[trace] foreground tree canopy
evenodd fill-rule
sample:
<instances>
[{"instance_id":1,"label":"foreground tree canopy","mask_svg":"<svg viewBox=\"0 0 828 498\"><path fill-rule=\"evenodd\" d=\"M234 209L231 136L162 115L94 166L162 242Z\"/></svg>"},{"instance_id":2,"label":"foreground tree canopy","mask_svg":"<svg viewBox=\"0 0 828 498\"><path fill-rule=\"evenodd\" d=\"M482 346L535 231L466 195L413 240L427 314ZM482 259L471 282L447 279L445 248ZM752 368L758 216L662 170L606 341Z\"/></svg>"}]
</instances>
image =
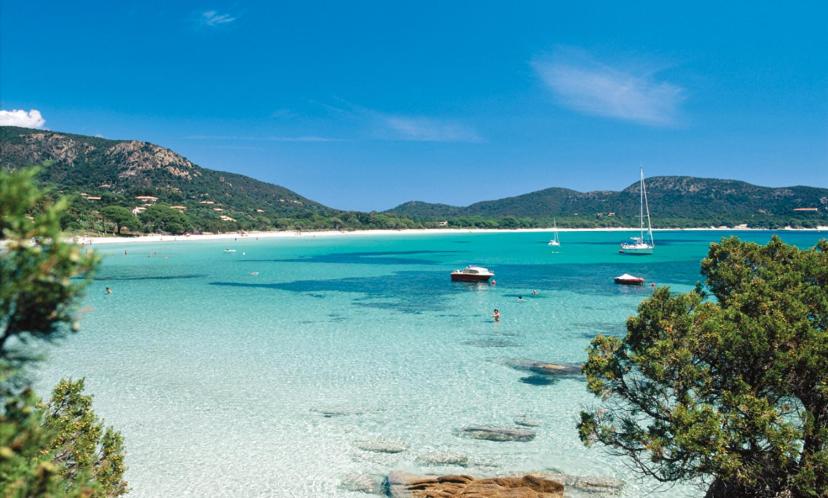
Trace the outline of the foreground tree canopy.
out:
<instances>
[{"instance_id":1,"label":"foreground tree canopy","mask_svg":"<svg viewBox=\"0 0 828 498\"><path fill-rule=\"evenodd\" d=\"M33 340L51 340L77 329L76 305L98 262L94 253L83 253L78 246L61 240L59 222L67 203L49 204L34 183L35 171L23 171L11 174L0 170L0 402L0 497L64 496L109 497L124 494L128 488L124 480L123 443L120 434L110 428L105 428L92 410L91 397L83 394L84 381L61 381L56 387L48 404L42 403L32 390L23 368L35 360L27 346Z\"/></svg>"},{"instance_id":2,"label":"foreground tree canopy","mask_svg":"<svg viewBox=\"0 0 828 498\"><path fill-rule=\"evenodd\" d=\"M712 245L701 269L707 286L679 296L662 287L638 307L638 314L628 320L625 338L599 336L593 340L585 368L589 390L604 400L606 406L582 413L578 431L586 445L597 441L629 459L640 472L665 482L688 481L707 483L709 497L828 497L828 259L828 242L822 240L816 249L800 250L775 237L765 246L729 238Z\"/></svg>"}]
</instances>

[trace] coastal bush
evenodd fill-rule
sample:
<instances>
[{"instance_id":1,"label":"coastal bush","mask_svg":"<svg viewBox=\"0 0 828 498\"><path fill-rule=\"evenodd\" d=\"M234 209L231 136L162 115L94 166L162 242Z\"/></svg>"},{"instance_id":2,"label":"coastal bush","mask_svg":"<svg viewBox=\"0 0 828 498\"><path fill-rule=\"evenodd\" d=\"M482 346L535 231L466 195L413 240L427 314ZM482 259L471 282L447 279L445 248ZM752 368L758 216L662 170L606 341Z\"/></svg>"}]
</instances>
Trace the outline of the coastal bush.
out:
<instances>
[{"instance_id":1,"label":"coastal bush","mask_svg":"<svg viewBox=\"0 0 828 498\"><path fill-rule=\"evenodd\" d=\"M96 255L62 239L59 222L68 203L64 199L52 204L34 182L37 170L21 170L15 173L0 171L0 492L9 497L58 496L111 497L126 493L121 435L110 428L105 428L92 411L91 398L82 394L83 381L61 381L55 389L51 401L44 405L33 391L24 368L38 359L27 346L35 339L50 341L78 329L76 306L99 261Z\"/></svg>"},{"instance_id":2,"label":"coastal bush","mask_svg":"<svg viewBox=\"0 0 828 498\"><path fill-rule=\"evenodd\" d=\"M115 205L111 205L102 209L101 212L105 219L112 223L115 227L114 232L120 236L122 228L126 228L131 231L138 229L138 220L135 216L129 209L122 206Z\"/></svg>"},{"instance_id":3,"label":"coastal bush","mask_svg":"<svg viewBox=\"0 0 828 498\"><path fill-rule=\"evenodd\" d=\"M157 204L149 207L140 215L139 219L143 223L145 232L160 232L178 235L182 234L192 229L192 225L188 216L181 212L166 205L161 204Z\"/></svg>"},{"instance_id":4,"label":"coastal bush","mask_svg":"<svg viewBox=\"0 0 828 498\"><path fill-rule=\"evenodd\" d=\"M658 288L628 321L626 337L598 336L592 341L584 370L590 391L605 401L604 405L582 413L578 429L584 444L602 443L612 451L627 458L640 473L664 482L689 481L706 483L708 497L828 497L828 259L828 241L822 240L815 249L801 250L774 237L764 246L729 238L712 245L701 266L706 285L686 294L674 294L667 288Z\"/></svg>"}]
</instances>

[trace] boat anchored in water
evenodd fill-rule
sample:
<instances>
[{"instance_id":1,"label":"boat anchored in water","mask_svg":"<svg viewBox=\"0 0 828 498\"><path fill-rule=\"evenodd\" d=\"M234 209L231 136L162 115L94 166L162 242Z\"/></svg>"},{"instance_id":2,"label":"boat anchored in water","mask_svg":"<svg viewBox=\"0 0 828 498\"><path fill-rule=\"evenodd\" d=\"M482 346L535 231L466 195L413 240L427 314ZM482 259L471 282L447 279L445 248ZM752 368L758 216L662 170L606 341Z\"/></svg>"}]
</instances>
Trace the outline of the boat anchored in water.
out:
<instances>
[{"instance_id":1,"label":"boat anchored in water","mask_svg":"<svg viewBox=\"0 0 828 498\"><path fill-rule=\"evenodd\" d=\"M553 233L553 237L548 243L549 246L558 247L560 246L559 234L557 229L556 220L553 219L554 226Z\"/></svg>"},{"instance_id":2,"label":"boat anchored in water","mask_svg":"<svg viewBox=\"0 0 828 498\"><path fill-rule=\"evenodd\" d=\"M451 272L451 281L470 282L486 282L494 276L494 273L490 271L486 268L472 265L470 265L461 270L455 270Z\"/></svg>"},{"instance_id":3,"label":"boat anchored in water","mask_svg":"<svg viewBox=\"0 0 828 498\"><path fill-rule=\"evenodd\" d=\"M655 246L652 232L651 221L644 179L643 168L640 169L640 212L639 216L640 222L640 233L639 237L633 237L627 242L622 243L619 252L623 254L634 255L647 255L652 254ZM645 237L644 223L645 211L647 222L647 232L648 241Z\"/></svg>"},{"instance_id":4,"label":"boat anchored in water","mask_svg":"<svg viewBox=\"0 0 828 498\"><path fill-rule=\"evenodd\" d=\"M616 284L627 285L643 285L646 280L642 277L638 277L625 273L625 274L618 276L613 279Z\"/></svg>"}]
</instances>

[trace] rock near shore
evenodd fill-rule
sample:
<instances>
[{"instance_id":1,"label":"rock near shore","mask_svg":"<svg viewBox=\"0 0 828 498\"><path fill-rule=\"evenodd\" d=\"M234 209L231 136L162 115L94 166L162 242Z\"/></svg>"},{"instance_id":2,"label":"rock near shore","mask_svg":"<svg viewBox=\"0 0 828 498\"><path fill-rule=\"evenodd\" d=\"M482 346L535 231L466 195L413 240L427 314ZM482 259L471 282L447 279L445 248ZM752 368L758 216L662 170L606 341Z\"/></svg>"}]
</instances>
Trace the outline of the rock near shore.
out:
<instances>
[{"instance_id":1,"label":"rock near shore","mask_svg":"<svg viewBox=\"0 0 828 498\"><path fill-rule=\"evenodd\" d=\"M386 478L386 494L392 498L448 498L452 497L485 498L564 498L564 485L560 482L535 474L487 478L478 478L466 475L432 476L419 476L402 472L393 472Z\"/></svg>"},{"instance_id":2,"label":"rock near shore","mask_svg":"<svg viewBox=\"0 0 828 498\"><path fill-rule=\"evenodd\" d=\"M535 374L550 376L569 377L574 377L582 375L582 369L583 365L580 363L559 363L547 362L525 359L513 359L506 362L507 365L517 370L531 372Z\"/></svg>"},{"instance_id":3,"label":"rock near shore","mask_svg":"<svg viewBox=\"0 0 828 498\"><path fill-rule=\"evenodd\" d=\"M531 441L537 436L535 432L527 429L517 428L486 426L478 425L480 426L467 426L458 430L457 434L463 437L500 442L526 442Z\"/></svg>"}]
</instances>

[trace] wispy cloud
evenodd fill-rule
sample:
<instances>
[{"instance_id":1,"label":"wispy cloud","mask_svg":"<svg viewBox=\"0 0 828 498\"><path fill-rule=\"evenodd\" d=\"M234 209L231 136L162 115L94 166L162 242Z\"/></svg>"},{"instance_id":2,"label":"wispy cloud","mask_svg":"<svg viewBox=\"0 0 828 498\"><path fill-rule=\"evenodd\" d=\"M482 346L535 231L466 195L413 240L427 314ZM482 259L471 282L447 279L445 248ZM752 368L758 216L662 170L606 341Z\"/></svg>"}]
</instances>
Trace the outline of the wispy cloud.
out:
<instances>
[{"instance_id":1,"label":"wispy cloud","mask_svg":"<svg viewBox=\"0 0 828 498\"><path fill-rule=\"evenodd\" d=\"M340 99L337 105L316 102L337 118L352 121L357 128L361 128L367 139L395 141L475 143L485 141L474 127L459 120L439 117L416 115L409 115L385 112L356 105Z\"/></svg>"},{"instance_id":2,"label":"wispy cloud","mask_svg":"<svg viewBox=\"0 0 828 498\"><path fill-rule=\"evenodd\" d=\"M481 138L475 129L468 125L457 121L426 117L397 115L374 113L382 127L379 131L381 137L406 141L437 142L482 142Z\"/></svg>"},{"instance_id":3,"label":"wispy cloud","mask_svg":"<svg viewBox=\"0 0 828 498\"><path fill-rule=\"evenodd\" d=\"M0 126L15 126L29 128L42 128L46 122L39 110L33 109L29 111L21 110L0 110Z\"/></svg>"},{"instance_id":4,"label":"wispy cloud","mask_svg":"<svg viewBox=\"0 0 828 498\"><path fill-rule=\"evenodd\" d=\"M312 101L314 105L323 109L324 116L302 115L291 110L281 109L273 112L273 118L284 118L302 127L293 130L307 130L309 134L265 135L222 135L196 134L183 137L188 140L234 142L272 142L317 143L368 141L425 142L460 143L476 143L484 141L475 128L461 121L430 116L410 115L383 112L361 106L336 98L334 104Z\"/></svg>"},{"instance_id":5,"label":"wispy cloud","mask_svg":"<svg viewBox=\"0 0 828 498\"><path fill-rule=\"evenodd\" d=\"M302 136L248 136L226 135L191 135L183 138L190 140L217 141L249 141L272 142L307 142L311 143L316 142L340 142L348 140L342 138L310 135Z\"/></svg>"},{"instance_id":6,"label":"wispy cloud","mask_svg":"<svg viewBox=\"0 0 828 498\"><path fill-rule=\"evenodd\" d=\"M231 23L237 20L239 17L225 13L221 13L215 10L207 10L202 12L199 18L202 24L209 27L213 27Z\"/></svg>"},{"instance_id":7,"label":"wispy cloud","mask_svg":"<svg viewBox=\"0 0 828 498\"><path fill-rule=\"evenodd\" d=\"M611 65L599 61L582 51L570 49L558 49L552 56L537 59L532 62L533 67L544 83L554 94L561 105L586 114L608 117L654 126L669 126L677 123L681 104L685 99L685 91L681 86L657 79L658 69L642 67L642 63L619 65Z\"/></svg>"}]
</instances>

